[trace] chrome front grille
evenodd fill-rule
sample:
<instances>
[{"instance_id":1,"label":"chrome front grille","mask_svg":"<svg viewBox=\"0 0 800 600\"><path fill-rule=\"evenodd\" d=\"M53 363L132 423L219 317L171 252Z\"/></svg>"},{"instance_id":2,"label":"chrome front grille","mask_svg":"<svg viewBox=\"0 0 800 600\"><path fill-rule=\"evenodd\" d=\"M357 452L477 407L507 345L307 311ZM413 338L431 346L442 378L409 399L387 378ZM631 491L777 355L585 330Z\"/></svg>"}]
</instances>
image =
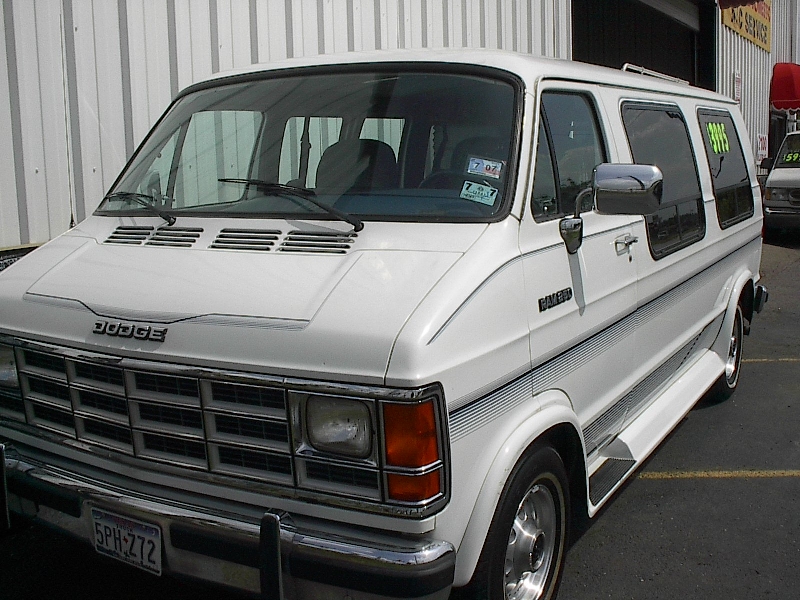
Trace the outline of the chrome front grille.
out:
<instances>
[{"instance_id":1,"label":"chrome front grille","mask_svg":"<svg viewBox=\"0 0 800 600\"><path fill-rule=\"evenodd\" d=\"M278 388L246 385L83 361L29 349L21 349L17 352L22 402L0 401L7 410L24 412L25 421L39 427L74 437L78 440L137 457L186 467L286 484L293 483L290 430L287 418L286 390Z\"/></svg>"},{"instance_id":2,"label":"chrome front grille","mask_svg":"<svg viewBox=\"0 0 800 600\"><path fill-rule=\"evenodd\" d=\"M0 387L0 416L6 415L12 418L16 417L18 419L24 415L25 410L23 401L20 396L7 389Z\"/></svg>"},{"instance_id":3,"label":"chrome front grille","mask_svg":"<svg viewBox=\"0 0 800 600\"><path fill-rule=\"evenodd\" d=\"M116 462L135 471L145 469L193 480L263 493L351 507L363 511L417 518L439 511L449 500L449 460L444 400L438 385L409 389L360 386L154 362L82 351L0 336L0 434L27 445L32 438L14 438L19 435L38 437L81 452L98 453L112 470ZM394 438L387 437L387 413L397 424L408 409L432 416L438 442L419 464L392 463L387 448L413 446L404 436L415 435L409 427L392 427ZM333 427L339 427L340 415L356 409L372 436L363 453L328 448L327 423L308 407L325 407ZM429 495L408 499L409 488ZM433 480L439 484L431 491Z\"/></svg>"}]
</instances>

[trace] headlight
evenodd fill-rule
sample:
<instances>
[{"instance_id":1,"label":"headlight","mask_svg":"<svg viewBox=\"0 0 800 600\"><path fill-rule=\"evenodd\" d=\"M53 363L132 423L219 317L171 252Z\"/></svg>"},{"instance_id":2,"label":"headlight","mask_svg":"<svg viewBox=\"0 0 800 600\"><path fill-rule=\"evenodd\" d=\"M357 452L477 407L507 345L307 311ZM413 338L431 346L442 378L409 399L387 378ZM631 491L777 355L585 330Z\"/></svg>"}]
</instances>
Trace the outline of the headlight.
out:
<instances>
[{"instance_id":1,"label":"headlight","mask_svg":"<svg viewBox=\"0 0 800 600\"><path fill-rule=\"evenodd\" d=\"M366 458L372 453L372 421L369 408L365 403L355 400L316 396L308 398L306 406L306 420L309 442L317 451L328 452L354 458Z\"/></svg>"},{"instance_id":2,"label":"headlight","mask_svg":"<svg viewBox=\"0 0 800 600\"><path fill-rule=\"evenodd\" d=\"M789 190L782 188L766 188L766 200L779 201L789 201Z\"/></svg>"}]
</instances>

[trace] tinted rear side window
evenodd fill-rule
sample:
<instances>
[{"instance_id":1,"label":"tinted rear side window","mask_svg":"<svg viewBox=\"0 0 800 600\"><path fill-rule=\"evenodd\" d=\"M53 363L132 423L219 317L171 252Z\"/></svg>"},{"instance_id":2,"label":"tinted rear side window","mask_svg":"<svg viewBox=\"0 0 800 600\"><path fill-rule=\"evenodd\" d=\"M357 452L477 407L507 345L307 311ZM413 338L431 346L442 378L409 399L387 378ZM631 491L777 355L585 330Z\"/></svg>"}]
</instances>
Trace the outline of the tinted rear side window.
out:
<instances>
[{"instance_id":1,"label":"tinted rear side window","mask_svg":"<svg viewBox=\"0 0 800 600\"><path fill-rule=\"evenodd\" d=\"M650 105L627 103L622 107L622 115L634 163L659 166L663 174L663 186L662 207L654 214L646 216L649 244L653 257L658 259L702 239L705 232L705 221L702 198L695 160L684 118L677 106Z\"/></svg>"},{"instance_id":2,"label":"tinted rear side window","mask_svg":"<svg viewBox=\"0 0 800 600\"><path fill-rule=\"evenodd\" d=\"M703 135L716 200L718 220L723 229L754 215L754 203L752 189L741 145L730 114L723 111L699 110L698 116Z\"/></svg>"}]
</instances>

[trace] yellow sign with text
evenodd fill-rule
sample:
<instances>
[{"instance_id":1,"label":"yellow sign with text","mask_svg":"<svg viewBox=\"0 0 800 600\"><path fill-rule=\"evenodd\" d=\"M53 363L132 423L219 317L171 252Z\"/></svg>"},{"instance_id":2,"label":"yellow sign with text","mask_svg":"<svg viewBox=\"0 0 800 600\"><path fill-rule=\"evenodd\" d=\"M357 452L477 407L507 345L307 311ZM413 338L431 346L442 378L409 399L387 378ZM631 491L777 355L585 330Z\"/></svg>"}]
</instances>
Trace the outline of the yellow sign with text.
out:
<instances>
[{"instance_id":1,"label":"yellow sign with text","mask_svg":"<svg viewBox=\"0 0 800 600\"><path fill-rule=\"evenodd\" d=\"M732 8L722 9L722 21L724 25L768 52L771 52L771 10L772 0L763 0L743 6Z\"/></svg>"}]
</instances>

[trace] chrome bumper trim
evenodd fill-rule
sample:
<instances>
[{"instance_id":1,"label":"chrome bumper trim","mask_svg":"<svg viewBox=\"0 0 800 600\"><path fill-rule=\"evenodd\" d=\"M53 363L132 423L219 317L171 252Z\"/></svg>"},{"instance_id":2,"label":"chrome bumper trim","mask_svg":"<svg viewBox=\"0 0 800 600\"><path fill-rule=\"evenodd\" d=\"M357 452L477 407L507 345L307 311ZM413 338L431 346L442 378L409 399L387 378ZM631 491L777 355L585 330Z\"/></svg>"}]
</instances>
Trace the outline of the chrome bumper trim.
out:
<instances>
[{"instance_id":1,"label":"chrome bumper trim","mask_svg":"<svg viewBox=\"0 0 800 600\"><path fill-rule=\"evenodd\" d=\"M352 532L330 533L330 523L327 528L296 524L291 514L266 511L259 522L195 505L174 503L155 497L136 496L46 465L34 464L21 456L8 444L0 444L2 478L0 490L9 490L0 499L13 511L36 517L69 534L93 542L90 507L98 507L160 525L164 533L162 550L169 572L197 579L203 579L258 594L266 600L313 597L313 589L347 591L353 599L380 597L447 599L453 581L455 566L455 548L447 541L397 539L391 536L367 533L357 539ZM233 567L237 575L227 581L224 574L232 572L222 565Z\"/></svg>"}]
</instances>

